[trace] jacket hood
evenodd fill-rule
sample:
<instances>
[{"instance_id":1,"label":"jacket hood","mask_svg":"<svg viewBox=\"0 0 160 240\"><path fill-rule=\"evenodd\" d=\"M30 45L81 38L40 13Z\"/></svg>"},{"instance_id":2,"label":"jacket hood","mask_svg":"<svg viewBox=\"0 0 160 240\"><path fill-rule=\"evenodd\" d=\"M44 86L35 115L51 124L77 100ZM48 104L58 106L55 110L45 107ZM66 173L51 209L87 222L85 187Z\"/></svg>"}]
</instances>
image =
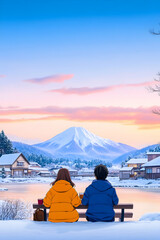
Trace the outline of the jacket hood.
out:
<instances>
[{"instance_id":1,"label":"jacket hood","mask_svg":"<svg viewBox=\"0 0 160 240\"><path fill-rule=\"evenodd\" d=\"M106 180L94 180L91 185L92 187L101 192L105 191L111 188L112 188L112 187L111 183Z\"/></svg>"},{"instance_id":2,"label":"jacket hood","mask_svg":"<svg viewBox=\"0 0 160 240\"><path fill-rule=\"evenodd\" d=\"M54 184L52 188L57 192L65 192L69 191L72 187L70 183L68 181L62 180L57 181L55 184Z\"/></svg>"}]
</instances>

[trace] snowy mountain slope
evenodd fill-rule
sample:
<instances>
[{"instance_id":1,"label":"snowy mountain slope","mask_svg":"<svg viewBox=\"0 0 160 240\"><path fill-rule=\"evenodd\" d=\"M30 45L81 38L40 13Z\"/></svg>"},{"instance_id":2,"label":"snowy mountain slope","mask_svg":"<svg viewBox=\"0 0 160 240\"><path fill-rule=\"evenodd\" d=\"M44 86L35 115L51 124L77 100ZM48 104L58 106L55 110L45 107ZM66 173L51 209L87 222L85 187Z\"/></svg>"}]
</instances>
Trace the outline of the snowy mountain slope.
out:
<instances>
[{"instance_id":1,"label":"snowy mountain slope","mask_svg":"<svg viewBox=\"0 0 160 240\"><path fill-rule=\"evenodd\" d=\"M42 155L47 157L51 157L53 156L49 153L45 151L39 149L35 147L34 146L19 142L12 142L14 148L15 148L20 152L22 153L27 157L32 154L38 155Z\"/></svg>"},{"instance_id":2,"label":"snowy mountain slope","mask_svg":"<svg viewBox=\"0 0 160 240\"><path fill-rule=\"evenodd\" d=\"M156 147L160 145L158 144L153 144L155 145L151 145L138 150L136 150L126 153L115 159L114 159L112 163L115 165L119 165L127 159L129 158L127 157L136 158L143 158L147 157L146 152L150 150L152 150Z\"/></svg>"},{"instance_id":3,"label":"snowy mountain slope","mask_svg":"<svg viewBox=\"0 0 160 240\"><path fill-rule=\"evenodd\" d=\"M48 140L44 142L38 144L32 145L35 147L41 150L47 151L49 153L54 155L54 157L61 157L78 158L78 157L82 159L95 159L112 160L121 155L125 153L136 149L132 147L124 144L115 142L108 139L101 138L90 132L84 128L80 127L71 127L63 132Z\"/></svg>"}]
</instances>

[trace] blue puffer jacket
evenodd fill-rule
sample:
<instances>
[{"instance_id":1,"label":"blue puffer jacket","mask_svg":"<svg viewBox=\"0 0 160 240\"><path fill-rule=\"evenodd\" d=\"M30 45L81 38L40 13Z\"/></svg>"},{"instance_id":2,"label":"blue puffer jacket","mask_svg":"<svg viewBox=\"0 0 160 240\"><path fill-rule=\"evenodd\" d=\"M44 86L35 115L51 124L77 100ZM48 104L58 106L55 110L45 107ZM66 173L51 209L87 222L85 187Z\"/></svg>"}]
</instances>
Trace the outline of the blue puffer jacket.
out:
<instances>
[{"instance_id":1,"label":"blue puffer jacket","mask_svg":"<svg viewBox=\"0 0 160 240\"><path fill-rule=\"evenodd\" d=\"M89 185L86 189L82 200L82 204L84 205L88 205L88 209L86 213L86 216L92 221L111 221L114 217L115 213L113 209L113 205L117 205L119 200L118 198L115 190L110 183L106 180L94 180L91 185Z\"/></svg>"}]
</instances>

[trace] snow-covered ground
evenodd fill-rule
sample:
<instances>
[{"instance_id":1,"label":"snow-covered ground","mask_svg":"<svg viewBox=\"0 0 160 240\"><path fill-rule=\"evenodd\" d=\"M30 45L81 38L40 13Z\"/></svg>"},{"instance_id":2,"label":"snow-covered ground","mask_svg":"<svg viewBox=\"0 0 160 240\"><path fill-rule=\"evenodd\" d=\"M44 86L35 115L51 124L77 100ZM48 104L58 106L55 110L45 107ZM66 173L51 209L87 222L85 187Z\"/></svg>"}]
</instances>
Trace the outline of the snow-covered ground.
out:
<instances>
[{"instance_id":1,"label":"snow-covered ground","mask_svg":"<svg viewBox=\"0 0 160 240\"><path fill-rule=\"evenodd\" d=\"M149 240L151 239L156 240L160 239L159 235L160 221L148 221L128 222L120 223L122 222L106 223L93 223L87 222L65 223L60 223L40 222L36 222L28 220L23 221L15 220L16 221L10 220L12 221L0 221L0 235L1 239L6 240L22 240L20 239L27 240L36 240L34 239L42 240L46 239L67 240L91 240L89 239L95 240L99 239L104 240L108 239L111 240L129 240L127 239L133 240L137 239L138 240Z\"/></svg>"},{"instance_id":2,"label":"snow-covered ground","mask_svg":"<svg viewBox=\"0 0 160 240\"><path fill-rule=\"evenodd\" d=\"M0 191L7 191L9 189L5 188L1 188L0 186Z\"/></svg>"},{"instance_id":3,"label":"snow-covered ground","mask_svg":"<svg viewBox=\"0 0 160 240\"><path fill-rule=\"evenodd\" d=\"M108 177L108 179L114 187L133 188L160 188L160 179L158 180L151 179L147 180L148 179L129 180L119 180L119 178L117 177ZM4 179L0 178L0 182L1 184L6 183L49 183L53 182L53 178L43 177L38 177L36 178L6 178ZM88 181L90 182L94 180L94 177L74 177L76 178L72 178L75 183L78 182L84 182Z\"/></svg>"}]
</instances>

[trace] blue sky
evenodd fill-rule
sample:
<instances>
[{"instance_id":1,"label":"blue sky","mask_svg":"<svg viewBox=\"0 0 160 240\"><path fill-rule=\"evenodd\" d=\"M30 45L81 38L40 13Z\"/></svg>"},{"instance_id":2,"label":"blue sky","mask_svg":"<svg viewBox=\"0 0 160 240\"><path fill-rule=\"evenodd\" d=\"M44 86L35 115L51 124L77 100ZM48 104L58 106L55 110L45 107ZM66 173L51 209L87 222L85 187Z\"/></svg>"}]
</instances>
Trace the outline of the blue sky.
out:
<instances>
[{"instance_id":1,"label":"blue sky","mask_svg":"<svg viewBox=\"0 0 160 240\"><path fill-rule=\"evenodd\" d=\"M158 27L160 12L160 5L159 1L82 1L35 1L15 1L1 0L0 5L1 9L0 20L1 44L1 67L5 74L11 77L21 80L32 77L44 76L48 74L64 72L74 72L77 80L76 85L80 82L86 83L86 78L90 84L97 85L97 76L102 84L106 84L106 78L110 81L117 83L119 82L138 81L137 77L141 78L145 76L149 78L157 71L158 63L158 57L159 39L149 34L149 29ZM137 66L139 70L137 76L136 72ZM118 78L120 72L123 78ZM146 73L142 70L145 65ZM16 69L19 68L18 74ZM151 66L151 71L148 66ZM8 66L10 70L8 73Z\"/></svg>"},{"instance_id":2,"label":"blue sky","mask_svg":"<svg viewBox=\"0 0 160 240\"><path fill-rule=\"evenodd\" d=\"M131 84L136 84L152 81L156 75L160 70L159 61L160 37L152 35L149 31L152 29L158 30L160 19L160 1L138 0L131 1L119 0L94 0L90 1L76 0L61 0L55 1L43 0L0 0L0 85L1 89L0 106L15 106L23 108L38 107L54 105L58 107L84 107L97 106L101 107L105 106L132 107L155 106L160 98L152 94L152 98L145 92L143 83L140 90L120 91L114 89L114 91L96 95L92 94L84 96L73 94L68 95L56 93L52 94L46 92L55 89L76 88L76 91L82 91L86 88L90 90L114 85ZM80 120L77 124L84 127L90 128L91 131L96 129L96 133L101 136L118 140L112 132L109 123L95 123L98 125L82 123ZM73 75L72 79L62 82L53 82L49 85L32 84L23 80L44 78L57 75ZM55 129L54 134L58 133L66 127L74 126L75 122L67 122L65 118L63 123ZM12 135L16 135L13 123L3 123L4 130ZM123 132L125 128L120 125L119 132ZM145 130L145 134L150 135L149 130ZM156 129L152 138L158 139L158 136L155 138ZM27 129L27 123L21 125ZM141 134L142 131L137 130L137 134ZM48 132L45 137L51 137ZM102 126L105 131L99 130ZM98 124L102 124L99 129ZM32 138L28 134L27 138ZM133 137L135 142L136 136ZM6 114L3 118L7 118Z\"/></svg>"}]
</instances>

